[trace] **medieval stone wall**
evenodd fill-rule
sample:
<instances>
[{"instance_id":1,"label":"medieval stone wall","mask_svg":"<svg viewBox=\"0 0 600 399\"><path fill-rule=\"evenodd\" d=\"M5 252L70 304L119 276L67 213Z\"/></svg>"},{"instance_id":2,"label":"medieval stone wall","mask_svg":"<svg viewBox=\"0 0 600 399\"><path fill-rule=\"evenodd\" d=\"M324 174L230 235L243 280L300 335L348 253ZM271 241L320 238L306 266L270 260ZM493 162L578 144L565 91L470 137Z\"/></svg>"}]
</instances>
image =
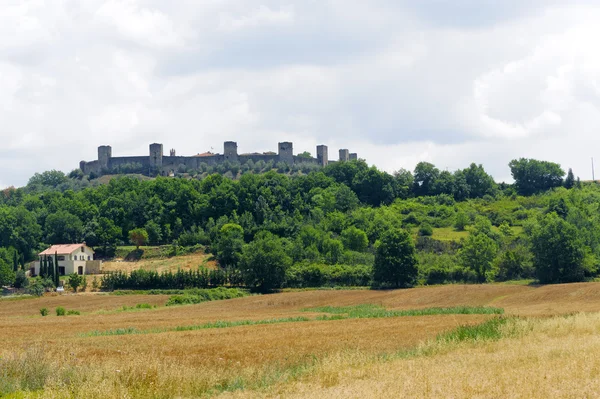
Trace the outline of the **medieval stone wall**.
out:
<instances>
[{"instance_id":1,"label":"medieval stone wall","mask_svg":"<svg viewBox=\"0 0 600 399\"><path fill-rule=\"evenodd\" d=\"M219 165L225 162L245 164L251 160L255 163L260 161L277 163L282 162L290 165L297 164L313 164L324 166L335 161L328 159L328 147L320 144L317 148L317 158L302 157L293 154L293 142L282 142L278 144L278 154L270 153L260 154L256 153L250 154L238 154L237 143L229 141L224 143L224 154L204 154L200 156L175 156L175 151L171 149L170 156L164 156L162 144L154 143L149 146L149 155L143 156L112 157L112 148L108 146L98 146L98 160L88 162L80 161L80 169L86 174L93 173L97 174L108 173L136 166L144 174L160 174L165 175L172 171L176 172L183 168L187 170L197 170L204 164L211 166ZM358 160L357 153L350 154L348 150L344 149L339 152L340 157L339 161Z\"/></svg>"}]
</instances>

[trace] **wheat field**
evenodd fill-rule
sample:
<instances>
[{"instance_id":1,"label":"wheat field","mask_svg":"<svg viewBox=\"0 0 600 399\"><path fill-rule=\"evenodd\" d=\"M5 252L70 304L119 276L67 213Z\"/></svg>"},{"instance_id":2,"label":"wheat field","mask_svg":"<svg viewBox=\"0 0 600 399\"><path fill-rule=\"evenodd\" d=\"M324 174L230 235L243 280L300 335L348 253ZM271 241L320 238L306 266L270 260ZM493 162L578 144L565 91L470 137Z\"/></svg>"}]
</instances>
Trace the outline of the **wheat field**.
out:
<instances>
[{"instance_id":1,"label":"wheat field","mask_svg":"<svg viewBox=\"0 0 600 399\"><path fill-rule=\"evenodd\" d=\"M106 397L159 398L208 396L265 397L593 397L600 364L600 314L600 284L587 283L536 287L504 285L453 285L390 291L344 290L289 292L183 306L165 307L168 296L89 294L50 296L37 299L0 300L0 392L15 397ZM408 310L462 306L491 306L504 309L505 315L481 314L460 314L375 318L324 319L317 307L349 307L366 304L389 310ZM499 317L506 320L497 339L448 342L436 338L461 326L474 326ZM77 311L80 315L57 317L53 311L58 306ZM142 303L157 307L149 309L131 309ZM38 310L47 307L51 314L43 318Z\"/></svg>"}]
</instances>

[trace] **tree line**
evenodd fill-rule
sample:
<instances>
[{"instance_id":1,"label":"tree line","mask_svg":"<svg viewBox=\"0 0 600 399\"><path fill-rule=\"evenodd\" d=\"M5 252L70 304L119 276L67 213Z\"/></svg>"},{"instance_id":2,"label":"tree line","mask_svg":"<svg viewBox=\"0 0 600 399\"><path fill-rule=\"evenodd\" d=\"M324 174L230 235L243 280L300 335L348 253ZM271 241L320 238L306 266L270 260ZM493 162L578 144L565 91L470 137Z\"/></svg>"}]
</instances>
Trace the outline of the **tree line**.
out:
<instances>
[{"instance_id":1,"label":"tree line","mask_svg":"<svg viewBox=\"0 0 600 399\"><path fill-rule=\"evenodd\" d=\"M321 282L363 284L367 282L394 286L455 281L479 282L494 279L542 276L536 272L543 266L536 264L534 237L545 237L540 230L562 223L574 227L581 251L559 259L561 266L568 260L584 266L575 274L579 280L594 275L598 240L591 232L597 225L587 200L580 200L578 196L593 198L597 194L594 187L583 187L570 170L567 175L556 163L522 159L510 162L515 184L497 184L480 164L450 173L424 162L418 164L413 172L402 170L390 175L360 161L335 163L318 170L295 174L239 172L234 180L218 174L204 175L202 179L178 178L161 178L146 180L130 177L113 178L108 184L83 184L85 177L74 173L69 177L57 171L35 174L24 188L5 189L0 197L0 246L24 261L33 259L36 252L51 244L87 241L101 256L112 257L117 246L131 242L136 244L191 246L201 244L214 254L224 271L237 274L244 284L265 289L288 285L305 286ZM467 236L450 240L452 244L430 237L436 229L468 230ZM547 281L575 279L560 274ZM405 265L409 270L401 273L392 265ZM550 221L551 213L560 219Z\"/></svg>"}]
</instances>

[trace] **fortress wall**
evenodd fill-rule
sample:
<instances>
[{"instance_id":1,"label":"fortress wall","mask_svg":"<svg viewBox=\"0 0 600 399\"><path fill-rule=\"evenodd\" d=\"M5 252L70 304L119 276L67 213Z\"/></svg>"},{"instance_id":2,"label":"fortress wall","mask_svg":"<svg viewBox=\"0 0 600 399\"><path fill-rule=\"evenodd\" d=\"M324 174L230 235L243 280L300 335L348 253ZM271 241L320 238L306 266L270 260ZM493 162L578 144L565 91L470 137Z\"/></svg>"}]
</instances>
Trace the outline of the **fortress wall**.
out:
<instances>
[{"instance_id":1,"label":"fortress wall","mask_svg":"<svg viewBox=\"0 0 600 399\"><path fill-rule=\"evenodd\" d=\"M212 156L201 157L197 157L198 167L203 163L208 165L209 166L214 166L220 163L224 162L224 155L220 154L216 154Z\"/></svg>"},{"instance_id":2,"label":"fortress wall","mask_svg":"<svg viewBox=\"0 0 600 399\"><path fill-rule=\"evenodd\" d=\"M79 167L82 167L82 171L86 174L88 175L93 172L94 173L99 174L101 170L100 168L100 164L98 160L94 160L96 161L86 162L82 162Z\"/></svg>"},{"instance_id":3,"label":"fortress wall","mask_svg":"<svg viewBox=\"0 0 600 399\"><path fill-rule=\"evenodd\" d=\"M184 165L188 169L198 169L199 165L199 160L203 158L196 157L173 156L163 156L163 169L171 169L176 171L180 165Z\"/></svg>"},{"instance_id":4,"label":"fortress wall","mask_svg":"<svg viewBox=\"0 0 600 399\"><path fill-rule=\"evenodd\" d=\"M130 156L128 157L116 157L110 158L109 164L109 168L113 168L120 165L137 163L142 165L144 167L149 167L149 156Z\"/></svg>"},{"instance_id":5,"label":"fortress wall","mask_svg":"<svg viewBox=\"0 0 600 399\"><path fill-rule=\"evenodd\" d=\"M307 158L298 156L294 156L293 159L296 164L302 163L309 164L319 164L319 160L315 158Z\"/></svg>"},{"instance_id":6,"label":"fortress wall","mask_svg":"<svg viewBox=\"0 0 600 399\"><path fill-rule=\"evenodd\" d=\"M262 161L267 162L272 161L276 163L277 163L279 159L278 155L253 154L252 154L241 154L243 155L238 155L239 162L242 164L247 162L251 160L255 163L262 160Z\"/></svg>"}]
</instances>

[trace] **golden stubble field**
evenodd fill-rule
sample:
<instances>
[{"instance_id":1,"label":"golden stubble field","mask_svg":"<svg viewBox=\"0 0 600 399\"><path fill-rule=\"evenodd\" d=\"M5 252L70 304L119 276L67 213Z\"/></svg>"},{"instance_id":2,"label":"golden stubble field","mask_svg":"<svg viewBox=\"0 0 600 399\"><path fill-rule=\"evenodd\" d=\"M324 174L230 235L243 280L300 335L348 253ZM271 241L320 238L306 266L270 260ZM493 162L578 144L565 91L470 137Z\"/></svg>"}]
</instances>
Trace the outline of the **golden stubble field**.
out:
<instances>
[{"instance_id":1,"label":"golden stubble field","mask_svg":"<svg viewBox=\"0 0 600 399\"><path fill-rule=\"evenodd\" d=\"M203 395L329 397L498 397L505 396L538 397L543 396L584 397L596 387L600 365L600 316L594 313L564 316L581 312L600 312L600 284L590 283L537 287L502 285L458 285L390 291L370 291L364 290L291 292L176 307L163 307L168 296L140 295L119 296L99 294L66 295L23 300L0 300L0 354L6 370L18 369L34 375L49 370L43 384L27 383L20 397L194 397ZM313 320L320 314L303 310L321 306L352 306L361 304L379 305L389 309L414 309L461 306L493 306L505 309L506 314L524 317L514 321L524 333L497 341L437 347L423 355L403 358L381 356L430 344L437 335L461 325L475 325L497 315L445 315L343 320ZM289 319L306 316L310 321L204 329L192 331L162 331L179 327L221 321ZM134 328L145 334L90 336L90 332ZM118 309L140 303L158 305L156 309L123 312ZM82 312L79 316L56 317L53 311L58 306ZM41 317L38 310L44 306L50 310L50 316ZM568 388L575 383L583 386L578 392Z\"/></svg>"}]
</instances>

